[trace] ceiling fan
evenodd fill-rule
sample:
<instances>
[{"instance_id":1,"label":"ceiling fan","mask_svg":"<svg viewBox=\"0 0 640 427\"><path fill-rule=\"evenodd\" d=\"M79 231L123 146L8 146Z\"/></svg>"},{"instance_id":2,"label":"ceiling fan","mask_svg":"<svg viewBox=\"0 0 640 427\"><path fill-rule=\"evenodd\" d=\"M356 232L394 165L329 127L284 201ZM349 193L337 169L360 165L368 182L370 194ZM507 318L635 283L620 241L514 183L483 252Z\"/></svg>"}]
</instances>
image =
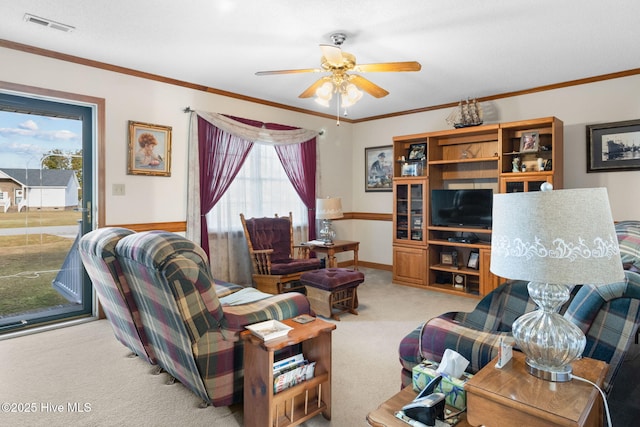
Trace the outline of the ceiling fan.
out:
<instances>
[{"instance_id":1,"label":"ceiling fan","mask_svg":"<svg viewBox=\"0 0 640 427\"><path fill-rule=\"evenodd\" d=\"M349 74L349 72L394 72L417 71L421 69L420 63L414 61L364 64L357 64L355 56L340 49L347 36L343 33L335 33L330 36L334 45L320 44L322 53L321 62L321 68L263 71L255 72L259 76L267 75L318 72L327 72L332 73L316 81L299 95L300 98L308 98L316 95L316 102L328 107L334 92L341 96L341 106L345 108L354 104L362 97L362 90L377 98L381 98L389 94L389 92L365 78L357 74Z\"/></svg>"}]
</instances>

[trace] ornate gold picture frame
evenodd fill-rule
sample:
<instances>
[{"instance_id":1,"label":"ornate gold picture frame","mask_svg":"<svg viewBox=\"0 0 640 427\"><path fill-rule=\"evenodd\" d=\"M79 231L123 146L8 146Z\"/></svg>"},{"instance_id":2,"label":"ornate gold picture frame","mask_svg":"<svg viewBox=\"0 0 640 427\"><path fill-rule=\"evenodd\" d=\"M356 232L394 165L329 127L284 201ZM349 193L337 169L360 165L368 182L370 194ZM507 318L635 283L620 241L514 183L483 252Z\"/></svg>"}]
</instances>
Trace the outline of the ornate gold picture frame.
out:
<instances>
[{"instance_id":1,"label":"ornate gold picture frame","mask_svg":"<svg viewBox=\"0 0 640 427\"><path fill-rule=\"evenodd\" d=\"M129 121L128 173L128 174L133 175L167 176L171 176L171 127L151 124L133 121Z\"/></svg>"}]
</instances>

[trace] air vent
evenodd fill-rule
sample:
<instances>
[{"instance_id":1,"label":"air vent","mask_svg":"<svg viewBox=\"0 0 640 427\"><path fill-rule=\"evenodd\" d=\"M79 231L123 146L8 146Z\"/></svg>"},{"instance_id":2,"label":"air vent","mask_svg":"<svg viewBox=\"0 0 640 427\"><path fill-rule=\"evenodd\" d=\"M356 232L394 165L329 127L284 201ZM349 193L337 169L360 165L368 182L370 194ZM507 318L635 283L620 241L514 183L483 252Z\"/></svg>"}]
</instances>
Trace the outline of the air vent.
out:
<instances>
[{"instance_id":1,"label":"air vent","mask_svg":"<svg viewBox=\"0 0 640 427\"><path fill-rule=\"evenodd\" d=\"M75 30L75 27L61 23L57 22L44 18L39 17L26 13L24 16L24 20L31 23L65 32L71 32Z\"/></svg>"}]
</instances>

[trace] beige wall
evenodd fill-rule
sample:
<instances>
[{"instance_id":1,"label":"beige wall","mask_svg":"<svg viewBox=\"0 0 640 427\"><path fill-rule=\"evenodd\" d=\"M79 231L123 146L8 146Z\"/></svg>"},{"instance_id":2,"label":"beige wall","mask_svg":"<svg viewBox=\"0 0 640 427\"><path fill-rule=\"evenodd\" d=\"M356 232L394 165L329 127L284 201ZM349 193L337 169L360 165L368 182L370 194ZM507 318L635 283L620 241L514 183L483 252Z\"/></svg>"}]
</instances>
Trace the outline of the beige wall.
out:
<instances>
[{"instance_id":1,"label":"beige wall","mask_svg":"<svg viewBox=\"0 0 640 427\"><path fill-rule=\"evenodd\" d=\"M326 119L139 78L61 61L0 47L0 80L8 82L102 98L106 99L106 153L105 158L106 224L116 224L184 221L186 214L186 178L188 115L181 111L186 107L313 129L324 129L325 133L318 139L319 153L318 196L342 196L344 211L383 213L392 212L392 193L365 193L364 188L364 147L390 145L392 136L428 131L446 129L445 119L450 110L441 110L355 124L343 123L338 127L333 119ZM565 187L603 186L608 187L615 219L640 218L640 203L630 201L631 183L640 183L640 172L626 172L586 174L586 154L585 125L640 118L640 76L619 79L499 100L484 105L487 115L484 122L502 122L549 116L558 116L565 123ZM126 175L128 120L173 126L172 177L151 177ZM336 227L339 237L361 241L360 258L365 261L391 265L391 222L345 220L337 222ZM125 196L111 196L113 184L125 184Z\"/></svg>"},{"instance_id":2,"label":"beige wall","mask_svg":"<svg viewBox=\"0 0 640 427\"><path fill-rule=\"evenodd\" d=\"M497 100L482 105L486 113L485 123L507 122L541 117L556 116L564 122L564 188L604 187L608 189L614 220L640 219L640 203L637 196L640 183L640 171L586 173L587 157L586 125L640 119L640 75ZM353 194L353 203L359 211L392 212L392 197L390 193L376 194L362 192L364 167L356 160L364 154L364 147L388 144L393 136L448 129L445 119L452 110L446 109L356 124L353 131L354 166L352 178ZM391 262L391 249L388 243L392 237L391 225L370 224L366 222L361 222L353 226L354 237L361 239L361 257L365 260L375 262Z\"/></svg>"}]
</instances>

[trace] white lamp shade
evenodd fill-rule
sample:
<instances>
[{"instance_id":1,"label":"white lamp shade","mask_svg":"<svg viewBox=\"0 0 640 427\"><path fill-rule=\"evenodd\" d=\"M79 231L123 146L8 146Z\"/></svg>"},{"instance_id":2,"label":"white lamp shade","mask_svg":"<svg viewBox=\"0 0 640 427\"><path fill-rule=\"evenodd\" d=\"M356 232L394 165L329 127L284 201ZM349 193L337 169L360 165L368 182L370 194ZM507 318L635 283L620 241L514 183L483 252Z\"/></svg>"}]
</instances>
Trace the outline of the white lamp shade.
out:
<instances>
[{"instance_id":1,"label":"white lamp shade","mask_svg":"<svg viewBox=\"0 0 640 427\"><path fill-rule=\"evenodd\" d=\"M606 188L578 189L500 194L494 194L491 257L491 272L503 278L558 284L605 284L624 280L624 274Z\"/></svg>"},{"instance_id":2,"label":"white lamp shade","mask_svg":"<svg viewBox=\"0 0 640 427\"><path fill-rule=\"evenodd\" d=\"M333 219L342 218L343 214L341 202L341 198L326 198L322 199L316 199L316 219Z\"/></svg>"}]
</instances>

